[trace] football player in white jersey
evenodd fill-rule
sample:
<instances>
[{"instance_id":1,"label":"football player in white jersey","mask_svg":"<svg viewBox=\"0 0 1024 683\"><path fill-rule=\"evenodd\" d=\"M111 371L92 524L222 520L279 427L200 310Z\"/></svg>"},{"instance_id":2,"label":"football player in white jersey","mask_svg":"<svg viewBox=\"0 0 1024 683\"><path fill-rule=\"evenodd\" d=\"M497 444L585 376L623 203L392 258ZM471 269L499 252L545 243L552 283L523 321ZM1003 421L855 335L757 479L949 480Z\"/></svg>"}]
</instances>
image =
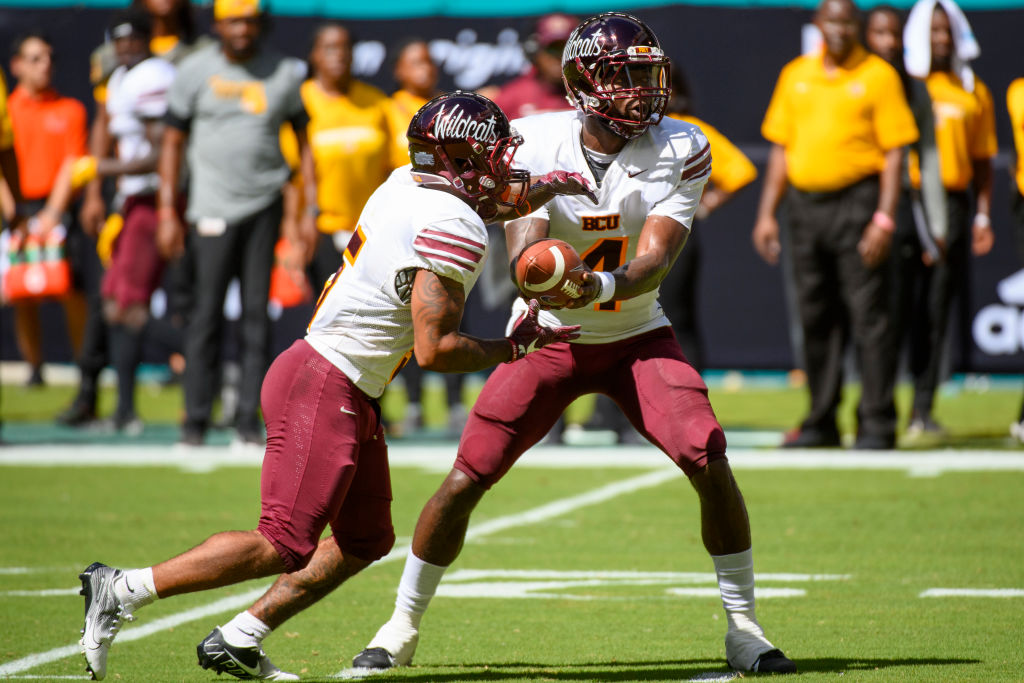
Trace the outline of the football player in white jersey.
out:
<instances>
[{"instance_id":1,"label":"football player in white jersey","mask_svg":"<svg viewBox=\"0 0 1024 683\"><path fill-rule=\"evenodd\" d=\"M116 12L110 24L108 34L119 64L108 80L106 103L97 112L99 129L108 133L102 155L68 159L60 170L46 206L37 217L43 230L58 223L78 188L88 182L99 182L100 178L117 177L116 210L123 218L102 283L103 315L108 327L111 360L118 377L118 405L112 421L115 428L132 434L142 430L142 424L136 415L134 401L136 371L140 361L151 296L160 283L165 264L156 247L155 232L157 223L155 197L158 178L156 171L163 125L161 121L167 110L169 89L176 68L165 60L152 56L149 45L151 29L148 15L136 9Z\"/></svg>"},{"instance_id":2,"label":"football player in white jersey","mask_svg":"<svg viewBox=\"0 0 1024 683\"><path fill-rule=\"evenodd\" d=\"M524 451L539 441L571 401L588 392L610 395L638 431L668 455L689 478L700 499L702 540L713 560L728 621L725 647L728 664L739 671L795 673L796 665L766 638L755 616L750 528L744 503L725 456L726 439L710 405L703 380L685 358L657 301L657 289L684 244L712 164L708 141L695 125L662 118L670 93L669 63L652 31L639 20L626 14L606 13L582 22L570 37L563 52L563 79L577 111L527 117L514 122L526 140L515 161L529 170L554 167L575 170L597 186L597 206L560 196L538 210L505 226L510 254L516 255L533 240L549 236L569 241L591 268L583 296L569 309L543 311L539 317L546 325L580 324L580 337L571 343L552 344L515 365L499 367L491 374L464 428L455 467L422 511L400 584L394 614L353 662L355 667L386 668L410 663L417 644L420 620L444 573L461 549L471 512L489 488L503 476ZM518 301L511 320L516 321L528 309Z\"/></svg>"},{"instance_id":3,"label":"football player in white jersey","mask_svg":"<svg viewBox=\"0 0 1024 683\"><path fill-rule=\"evenodd\" d=\"M395 542L390 513L391 492L386 449L377 398L414 351L422 368L446 372L469 372L517 360L546 345L576 338L575 326L542 327L537 322L537 303L504 339L481 339L459 333L465 298L482 268L488 248L484 219L538 205L561 192L591 194L586 182L577 174L551 173L531 181L530 174L509 167L521 142L498 107L479 94L459 92L435 98L418 111L408 129L413 166L398 169L368 200L344 256L344 263L322 290L307 336L276 358L262 383L261 400L268 433L261 480L262 513L256 530L218 533L191 550L147 569L119 570L96 562L80 574L87 609L81 647L94 678L105 677L108 650L122 623L153 600L275 574L282 575L263 598L223 627L217 627L197 646L200 666L244 678L298 680L271 664L260 644L270 631L308 603L295 601L267 616L264 610L295 594L291 586L330 573L334 586L386 554ZM331 525L333 535L320 541L325 526Z\"/></svg>"}]
</instances>

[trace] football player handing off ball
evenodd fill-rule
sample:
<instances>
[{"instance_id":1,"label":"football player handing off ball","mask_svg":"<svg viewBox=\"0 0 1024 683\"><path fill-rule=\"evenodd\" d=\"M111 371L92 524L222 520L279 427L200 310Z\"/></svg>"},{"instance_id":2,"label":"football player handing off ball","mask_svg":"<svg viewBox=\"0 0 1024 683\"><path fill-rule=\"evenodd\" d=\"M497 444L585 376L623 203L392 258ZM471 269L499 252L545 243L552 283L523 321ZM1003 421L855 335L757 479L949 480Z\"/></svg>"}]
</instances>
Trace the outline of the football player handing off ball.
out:
<instances>
[{"instance_id":1,"label":"football player handing off ball","mask_svg":"<svg viewBox=\"0 0 1024 683\"><path fill-rule=\"evenodd\" d=\"M580 296L564 301L564 307L539 312L542 325L580 325L580 336L571 343L554 343L514 364L500 366L491 375L472 410L462 436L454 468L421 513L399 588L394 614L352 664L379 669L410 663L417 644L420 620L445 571L459 554L472 510L489 488L498 482L524 451L538 442L572 401L586 393L604 393L614 400L641 434L667 454L689 479L700 500L702 539L713 560L728 621L724 650L729 664L737 670L785 673L796 671L795 665L766 638L756 618L750 529L745 506L725 455L726 439L708 400L706 385L684 356L657 301L658 287L684 245L712 163L707 138L694 125L662 117L670 94L669 63L652 31L636 17L610 12L584 21L569 38L562 55L563 79L577 111L542 114L514 121L524 140L515 162L535 174L552 167L577 172L596 187L597 206L574 196L561 196L506 226L509 254L517 255L537 239L549 237L567 241L592 270L583 274ZM525 301L516 301L511 324L529 311Z\"/></svg>"},{"instance_id":2,"label":"football player handing off ball","mask_svg":"<svg viewBox=\"0 0 1024 683\"><path fill-rule=\"evenodd\" d=\"M217 533L195 548L148 569L118 570L96 562L80 574L87 609L81 642L89 670L95 679L105 678L108 651L123 621L133 620L134 612L158 598L213 588L268 575L283 575L257 603L208 635L197 647L200 666L244 678L298 680L272 665L260 644L270 631L311 602L295 595L320 596L316 587L335 586L386 554L395 542L390 513L391 492L386 447L377 398L414 352L421 367L442 372L469 372L520 359L530 351L576 338L577 327L539 325L536 301L505 339L479 339L459 333L465 298L480 273L488 250L484 218L521 214L562 192L590 194L586 181L574 173L544 176L531 189L529 173L510 168L521 141L498 106L478 94L458 92L429 101L413 118L408 134L413 165L397 169L366 203L340 269L329 279L318 301L307 335L275 359L263 382L261 400L268 433L261 480L262 513L256 530ZM321 533L330 524L333 534L321 541Z\"/></svg>"}]
</instances>

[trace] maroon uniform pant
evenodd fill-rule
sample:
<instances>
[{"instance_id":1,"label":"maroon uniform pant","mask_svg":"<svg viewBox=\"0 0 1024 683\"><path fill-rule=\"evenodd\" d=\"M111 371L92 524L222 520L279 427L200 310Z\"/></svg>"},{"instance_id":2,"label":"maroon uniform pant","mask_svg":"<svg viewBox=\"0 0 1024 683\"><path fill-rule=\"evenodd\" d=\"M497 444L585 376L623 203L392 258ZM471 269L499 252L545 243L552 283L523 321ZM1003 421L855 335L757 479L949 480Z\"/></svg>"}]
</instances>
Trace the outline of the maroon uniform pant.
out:
<instances>
[{"instance_id":1,"label":"maroon uniform pant","mask_svg":"<svg viewBox=\"0 0 1024 683\"><path fill-rule=\"evenodd\" d=\"M120 309L136 305L148 306L153 292L159 287L164 267L164 262L156 244L157 217L155 195L143 195L126 198L122 210L124 225L114 244L111 261L103 280L101 290L104 298L115 301Z\"/></svg>"},{"instance_id":2,"label":"maroon uniform pant","mask_svg":"<svg viewBox=\"0 0 1024 683\"><path fill-rule=\"evenodd\" d=\"M303 340L299 340L274 360L264 380L260 397L267 428L267 443L261 478L262 510L258 530L276 547L290 572L303 568L312 556L324 529L329 525L341 552L370 562L384 556L395 543L389 507L392 499L386 446L377 402L358 389L347 377Z\"/></svg>"},{"instance_id":3,"label":"maroon uniform pant","mask_svg":"<svg viewBox=\"0 0 1024 683\"><path fill-rule=\"evenodd\" d=\"M725 458L726 439L707 397L707 388L697 371L687 362L670 328L666 327L620 341L603 344L553 344L510 364L502 364L492 373L475 404L463 432L455 467L488 489L508 471L522 453L542 439L569 404L588 392L605 394L615 401L636 429L669 456L689 477L713 460Z\"/></svg>"}]
</instances>

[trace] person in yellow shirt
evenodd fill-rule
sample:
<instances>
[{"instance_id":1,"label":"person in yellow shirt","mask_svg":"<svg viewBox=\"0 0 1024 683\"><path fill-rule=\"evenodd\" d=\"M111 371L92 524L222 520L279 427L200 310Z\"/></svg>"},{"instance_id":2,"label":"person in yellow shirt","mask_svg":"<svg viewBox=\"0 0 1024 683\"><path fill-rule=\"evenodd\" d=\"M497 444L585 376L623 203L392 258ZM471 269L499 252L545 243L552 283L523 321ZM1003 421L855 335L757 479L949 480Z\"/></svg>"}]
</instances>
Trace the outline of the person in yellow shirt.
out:
<instances>
[{"instance_id":1,"label":"person in yellow shirt","mask_svg":"<svg viewBox=\"0 0 1024 683\"><path fill-rule=\"evenodd\" d=\"M905 58L909 74L923 77L933 104L940 173L947 199L947 235L943 246L944 256L932 266L930 276L923 284L928 293L925 326L928 335L924 343L911 347L910 367L914 384L913 406L907 433L911 436L926 434L941 436L944 430L932 417L935 395L941 375L941 362L948 339L948 324L954 297L966 291L969 252L980 255L990 252L994 239L990 220L993 177L993 159L997 152L993 98L987 86L970 69L969 60L978 53L975 40L965 17L951 0L920 0L911 10L904 30ZM911 182L920 187L920 174L915 166L911 166ZM924 64L928 65L928 74L917 71Z\"/></svg>"},{"instance_id":2,"label":"person in yellow shirt","mask_svg":"<svg viewBox=\"0 0 1024 683\"><path fill-rule=\"evenodd\" d=\"M1013 133L1015 154L1014 179L1011 201L1012 212L1016 220L1018 249L1021 262L1024 263L1024 76L1013 81L1008 88L1006 99ZM1010 426L1010 433L1019 443L1024 443L1024 401L1022 401L1021 411L1017 421Z\"/></svg>"},{"instance_id":3,"label":"person in yellow shirt","mask_svg":"<svg viewBox=\"0 0 1024 683\"><path fill-rule=\"evenodd\" d=\"M316 169L317 206L306 205L303 210L316 216L318 236L307 257L310 261L308 272L315 291L341 266L343 253L363 207L370 195L386 178L391 169L391 136L387 118L388 98L381 90L352 77L352 41L348 30L338 23L326 23L316 29L309 58L313 76L301 86L301 97L310 118L307 131ZM288 161L297 160L292 136L285 130L282 135L282 148Z\"/></svg>"},{"instance_id":4,"label":"person in yellow shirt","mask_svg":"<svg viewBox=\"0 0 1024 683\"><path fill-rule=\"evenodd\" d=\"M399 89L394 92L388 102L387 114L391 138L391 164L394 169L410 163L406 133L409 124L417 110L438 94L437 87L439 76L437 67L429 52L429 46L425 40L414 38L404 42L397 47L393 73Z\"/></svg>"},{"instance_id":5,"label":"person in yellow shirt","mask_svg":"<svg viewBox=\"0 0 1024 683\"><path fill-rule=\"evenodd\" d=\"M858 413L859 423L854 448L885 449L895 446L894 368L891 340L889 269L885 267L895 223L903 148L919 137L898 73L882 59L867 52L859 42L860 20L852 0L823 0L814 19L823 37L823 50L793 59L781 72L762 124L762 134L772 145L752 239L759 254L770 264L777 263L781 251L776 211L787 189L793 274L804 342L804 360L811 400L810 411L798 429L786 436L784 447L824 447L841 445L835 416L842 390L842 367L847 337L851 334L857 351L863 388Z\"/></svg>"}]
</instances>

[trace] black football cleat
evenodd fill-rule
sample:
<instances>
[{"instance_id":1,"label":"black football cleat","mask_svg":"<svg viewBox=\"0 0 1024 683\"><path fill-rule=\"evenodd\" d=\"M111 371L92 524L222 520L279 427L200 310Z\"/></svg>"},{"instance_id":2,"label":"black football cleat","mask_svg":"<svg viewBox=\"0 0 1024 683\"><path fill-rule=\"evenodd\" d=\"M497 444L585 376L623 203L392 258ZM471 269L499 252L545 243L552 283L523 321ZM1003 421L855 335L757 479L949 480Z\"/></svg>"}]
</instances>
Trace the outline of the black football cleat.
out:
<instances>
[{"instance_id":1,"label":"black football cleat","mask_svg":"<svg viewBox=\"0 0 1024 683\"><path fill-rule=\"evenodd\" d=\"M784 655L782 651L778 649L773 649L761 654L755 662L751 670L760 673L785 674L796 673L797 668L794 662Z\"/></svg>"},{"instance_id":2,"label":"black football cleat","mask_svg":"<svg viewBox=\"0 0 1024 683\"><path fill-rule=\"evenodd\" d=\"M357 668L380 669L390 669L396 666L395 658L385 649L381 647L376 647L365 649L353 658L353 667Z\"/></svg>"}]
</instances>

